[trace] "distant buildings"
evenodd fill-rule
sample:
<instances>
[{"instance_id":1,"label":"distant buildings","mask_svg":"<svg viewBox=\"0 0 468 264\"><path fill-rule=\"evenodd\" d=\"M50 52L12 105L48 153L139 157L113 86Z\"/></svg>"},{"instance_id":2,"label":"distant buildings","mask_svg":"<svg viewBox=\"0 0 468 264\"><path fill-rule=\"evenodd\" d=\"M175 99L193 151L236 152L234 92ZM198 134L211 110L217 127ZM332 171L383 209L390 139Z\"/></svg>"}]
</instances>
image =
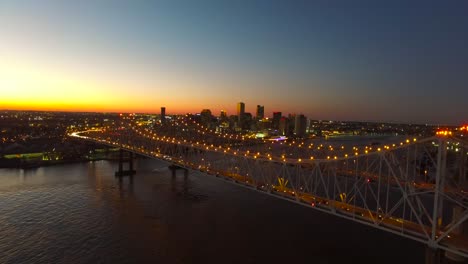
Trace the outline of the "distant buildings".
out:
<instances>
[{"instance_id":1,"label":"distant buildings","mask_svg":"<svg viewBox=\"0 0 468 264\"><path fill-rule=\"evenodd\" d=\"M239 127L243 127L242 126L244 120L245 108L245 104L243 102L239 102L237 105L237 111L238 121Z\"/></svg>"},{"instance_id":2,"label":"distant buildings","mask_svg":"<svg viewBox=\"0 0 468 264\"><path fill-rule=\"evenodd\" d=\"M279 121L278 130L280 135L288 135L289 133L289 119L285 117L281 117Z\"/></svg>"},{"instance_id":3,"label":"distant buildings","mask_svg":"<svg viewBox=\"0 0 468 264\"><path fill-rule=\"evenodd\" d=\"M260 130L266 130L271 129L271 122L272 120L268 118L264 118L257 121L257 129Z\"/></svg>"},{"instance_id":4,"label":"distant buildings","mask_svg":"<svg viewBox=\"0 0 468 264\"><path fill-rule=\"evenodd\" d=\"M208 128L213 129L217 132L226 133L232 132L237 133L245 133L250 136L258 134L262 134L266 137L278 136L279 135L294 138L323 137L327 138L331 137L349 135L433 135L434 131L433 127L429 126L382 123L358 122L341 122L333 121L311 120L302 114L289 113L284 116L282 112L278 111L273 112L273 118L265 117L265 109L263 105L256 105L254 113L246 112L246 107L244 102L237 102L237 115L235 114L228 116L225 110L220 111L219 116L214 117L210 109L203 109L200 114L186 114L196 122L202 124ZM160 121L152 115L151 122L155 127L161 124L172 124L174 121L172 116L166 116L166 107L161 107ZM468 126L460 128L464 131L468 131Z\"/></svg>"},{"instance_id":5,"label":"distant buildings","mask_svg":"<svg viewBox=\"0 0 468 264\"><path fill-rule=\"evenodd\" d=\"M264 106L258 105L257 104L256 115L256 119L259 120L263 119L264 117Z\"/></svg>"},{"instance_id":6,"label":"distant buildings","mask_svg":"<svg viewBox=\"0 0 468 264\"><path fill-rule=\"evenodd\" d=\"M227 112L225 110L221 110L219 120L219 127L223 129L228 129L230 126L229 117L228 119Z\"/></svg>"},{"instance_id":7,"label":"distant buildings","mask_svg":"<svg viewBox=\"0 0 468 264\"><path fill-rule=\"evenodd\" d=\"M221 121L226 121L227 119L227 112L225 110L221 110L220 113L220 117Z\"/></svg>"},{"instance_id":8,"label":"distant buildings","mask_svg":"<svg viewBox=\"0 0 468 264\"><path fill-rule=\"evenodd\" d=\"M294 133L295 136L300 137L304 137L306 133L307 123L307 118L302 114L295 116Z\"/></svg>"},{"instance_id":9,"label":"distant buildings","mask_svg":"<svg viewBox=\"0 0 468 264\"><path fill-rule=\"evenodd\" d=\"M248 112L244 113L244 115L242 125L242 129L247 129L252 130L253 121L252 114Z\"/></svg>"},{"instance_id":10,"label":"distant buildings","mask_svg":"<svg viewBox=\"0 0 468 264\"><path fill-rule=\"evenodd\" d=\"M201 122L205 127L208 127L210 124L212 120L212 115L211 110L207 109L203 109L200 114Z\"/></svg>"},{"instance_id":11,"label":"distant buildings","mask_svg":"<svg viewBox=\"0 0 468 264\"><path fill-rule=\"evenodd\" d=\"M161 120L161 124L164 124L166 119L166 109L165 107L161 107L161 111L160 116Z\"/></svg>"},{"instance_id":12,"label":"distant buildings","mask_svg":"<svg viewBox=\"0 0 468 264\"><path fill-rule=\"evenodd\" d=\"M272 127L274 129L279 129L280 120L282 116L282 113L280 112L273 112L273 116Z\"/></svg>"}]
</instances>

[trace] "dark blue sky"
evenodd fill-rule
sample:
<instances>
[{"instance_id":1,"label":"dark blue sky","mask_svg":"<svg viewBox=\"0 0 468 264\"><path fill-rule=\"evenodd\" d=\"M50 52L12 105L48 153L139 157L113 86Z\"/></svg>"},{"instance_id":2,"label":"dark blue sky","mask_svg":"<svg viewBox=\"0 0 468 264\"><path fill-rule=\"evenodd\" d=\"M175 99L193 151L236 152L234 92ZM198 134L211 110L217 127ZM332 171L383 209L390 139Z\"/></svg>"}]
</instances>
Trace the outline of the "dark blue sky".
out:
<instances>
[{"instance_id":1,"label":"dark blue sky","mask_svg":"<svg viewBox=\"0 0 468 264\"><path fill-rule=\"evenodd\" d=\"M47 75L72 77L82 86L89 85L102 96L111 93L115 98L83 106L99 109L116 109L111 106L129 99L141 102L136 105L129 103L128 110L141 110L156 111L161 104L175 111L199 111L203 108L210 108L216 113L222 108L233 114L236 102L245 101L248 110L254 112L254 105L265 105L266 112L303 113L314 119L375 120L432 123L459 123L468 121L468 112L465 101L468 95L468 1L270 1L5 1L0 3L0 23L9 26L0 28L4 40L0 46L0 54L7 54L11 60L45 69ZM10 92L10 98L21 99L19 93L36 88L33 81L16 86L17 94ZM44 89L54 93L49 81L39 80ZM20 72L4 74L7 80L23 76ZM59 100L71 100L66 93ZM8 81L0 89L7 89Z\"/></svg>"}]
</instances>

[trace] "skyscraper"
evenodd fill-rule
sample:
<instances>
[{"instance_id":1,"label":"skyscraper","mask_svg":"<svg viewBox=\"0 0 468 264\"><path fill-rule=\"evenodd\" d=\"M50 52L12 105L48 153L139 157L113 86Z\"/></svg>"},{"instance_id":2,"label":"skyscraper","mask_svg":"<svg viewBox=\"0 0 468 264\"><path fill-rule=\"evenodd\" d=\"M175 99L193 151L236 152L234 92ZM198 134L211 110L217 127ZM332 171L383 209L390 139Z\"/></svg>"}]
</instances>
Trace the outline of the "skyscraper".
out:
<instances>
[{"instance_id":1,"label":"skyscraper","mask_svg":"<svg viewBox=\"0 0 468 264\"><path fill-rule=\"evenodd\" d=\"M166 114L166 109L165 107L161 107L161 112L160 116L161 120L161 124L164 124L166 120L165 115L166 117L165 112Z\"/></svg>"},{"instance_id":2,"label":"skyscraper","mask_svg":"<svg viewBox=\"0 0 468 264\"><path fill-rule=\"evenodd\" d=\"M227 112L225 110L221 110L220 115L220 119L222 120L226 120L227 118Z\"/></svg>"},{"instance_id":3,"label":"skyscraper","mask_svg":"<svg viewBox=\"0 0 468 264\"><path fill-rule=\"evenodd\" d=\"M279 125L282 114L281 112L273 112L273 116L272 127L274 129L279 129Z\"/></svg>"},{"instance_id":4,"label":"skyscraper","mask_svg":"<svg viewBox=\"0 0 468 264\"><path fill-rule=\"evenodd\" d=\"M298 115L295 116L294 134L298 137L302 137L305 135L306 131L307 120L305 116L302 114Z\"/></svg>"},{"instance_id":5,"label":"skyscraper","mask_svg":"<svg viewBox=\"0 0 468 264\"><path fill-rule=\"evenodd\" d=\"M239 125L241 128L243 123L245 111L245 104L243 102L239 102L237 105L237 112Z\"/></svg>"},{"instance_id":6,"label":"skyscraper","mask_svg":"<svg viewBox=\"0 0 468 264\"><path fill-rule=\"evenodd\" d=\"M281 117L279 123L278 132L279 130L280 135L289 135L289 119L286 117Z\"/></svg>"},{"instance_id":7,"label":"skyscraper","mask_svg":"<svg viewBox=\"0 0 468 264\"><path fill-rule=\"evenodd\" d=\"M227 115L227 112L225 110L221 110L220 117L219 116L220 127L227 128L229 127L229 119Z\"/></svg>"},{"instance_id":8,"label":"skyscraper","mask_svg":"<svg viewBox=\"0 0 468 264\"><path fill-rule=\"evenodd\" d=\"M265 106L257 105L256 118L258 120L260 120L264 118L264 107Z\"/></svg>"},{"instance_id":9,"label":"skyscraper","mask_svg":"<svg viewBox=\"0 0 468 264\"><path fill-rule=\"evenodd\" d=\"M201 115L201 123L204 125L202 126L208 127L210 124L212 119L212 115L210 110L208 109L203 109L201 112L200 117Z\"/></svg>"}]
</instances>

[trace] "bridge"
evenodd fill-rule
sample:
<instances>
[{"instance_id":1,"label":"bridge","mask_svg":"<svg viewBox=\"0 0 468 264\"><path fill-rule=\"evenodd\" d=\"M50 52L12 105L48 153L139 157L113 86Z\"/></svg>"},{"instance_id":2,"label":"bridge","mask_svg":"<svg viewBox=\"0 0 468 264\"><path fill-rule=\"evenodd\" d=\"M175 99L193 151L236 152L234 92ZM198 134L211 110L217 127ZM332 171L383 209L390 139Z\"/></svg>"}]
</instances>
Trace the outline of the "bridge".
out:
<instances>
[{"instance_id":1,"label":"bridge","mask_svg":"<svg viewBox=\"0 0 468 264\"><path fill-rule=\"evenodd\" d=\"M269 195L405 237L427 245L427 263L436 263L443 251L449 259L460 261L468 257L468 180L468 141L445 134L423 139L409 138L396 142L378 145L374 144L355 146L310 143L306 141L296 140L281 141L258 139L247 135L223 133L205 127L185 116L151 127L143 124L132 116L122 117L120 124L95 130L77 132L70 134L77 138L119 148L136 154L169 162L174 170L196 171L224 179L232 183Z\"/></svg>"}]
</instances>

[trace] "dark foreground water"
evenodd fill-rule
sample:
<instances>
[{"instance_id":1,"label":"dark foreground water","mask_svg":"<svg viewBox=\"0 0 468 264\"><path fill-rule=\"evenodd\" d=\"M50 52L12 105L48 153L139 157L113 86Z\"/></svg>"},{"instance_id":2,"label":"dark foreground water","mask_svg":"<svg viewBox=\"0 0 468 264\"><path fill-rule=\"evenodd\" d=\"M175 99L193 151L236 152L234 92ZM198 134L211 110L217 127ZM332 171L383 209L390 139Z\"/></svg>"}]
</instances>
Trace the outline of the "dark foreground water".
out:
<instances>
[{"instance_id":1,"label":"dark foreground water","mask_svg":"<svg viewBox=\"0 0 468 264\"><path fill-rule=\"evenodd\" d=\"M121 185L113 175L118 164L104 161L47 167L31 170L0 169L0 263L341 263L424 263L424 247L417 243L388 233L236 186L210 176L194 174L185 181L182 173L173 179L163 163L152 160L137 160L137 172L131 185L126 178Z\"/></svg>"}]
</instances>

